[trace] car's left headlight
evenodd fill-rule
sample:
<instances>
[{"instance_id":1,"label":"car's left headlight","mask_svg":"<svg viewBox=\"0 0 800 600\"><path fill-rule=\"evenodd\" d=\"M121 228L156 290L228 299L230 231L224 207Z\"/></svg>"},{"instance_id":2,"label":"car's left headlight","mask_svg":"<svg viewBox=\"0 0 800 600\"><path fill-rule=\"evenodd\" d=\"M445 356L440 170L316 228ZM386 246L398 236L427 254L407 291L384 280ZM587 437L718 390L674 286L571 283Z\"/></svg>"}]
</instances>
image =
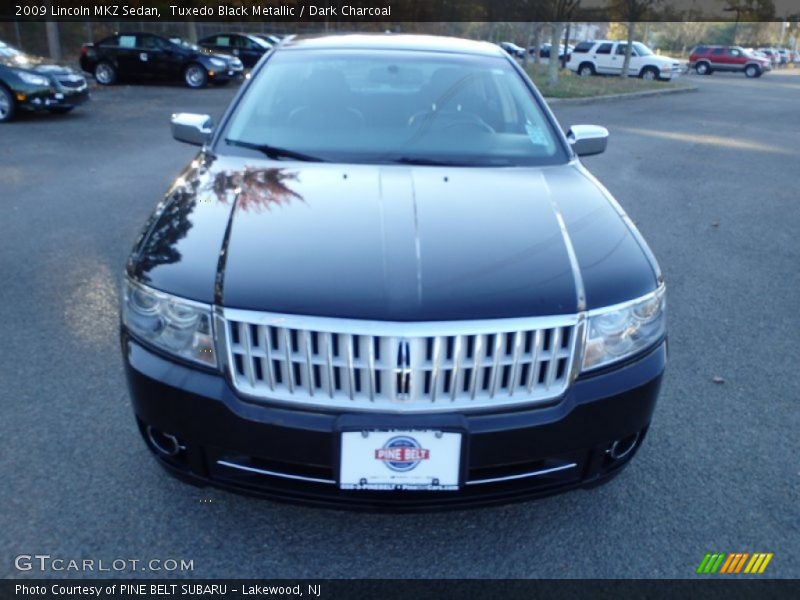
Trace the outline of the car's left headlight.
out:
<instances>
[{"instance_id":1,"label":"car's left headlight","mask_svg":"<svg viewBox=\"0 0 800 600\"><path fill-rule=\"evenodd\" d=\"M662 285L654 292L630 302L590 312L588 316L582 366L583 371L596 369L624 359L644 350L664 337L666 330L666 304L665 287Z\"/></svg>"},{"instance_id":2,"label":"car's left headlight","mask_svg":"<svg viewBox=\"0 0 800 600\"><path fill-rule=\"evenodd\" d=\"M24 82L30 85L43 86L50 86L50 80L46 77L37 74L22 70L14 70L14 73Z\"/></svg>"},{"instance_id":3,"label":"car's left headlight","mask_svg":"<svg viewBox=\"0 0 800 600\"><path fill-rule=\"evenodd\" d=\"M226 66L226 62L223 60L216 58L211 58L210 60L211 64L218 68L221 68Z\"/></svg>"},{"instance_id":4,"label":"car's left headlight","mask_svg":"<svg viewBox=\"0 0 800 600\"><path fill-rule=\"evenodd\" d=\"M211 306L188 300L158 291L126 278L124 288L122 311L123 323L131 333L145 341L169 353L185 359L213 367L217 365L214 347Z\"/></svg>"}]
</instances>

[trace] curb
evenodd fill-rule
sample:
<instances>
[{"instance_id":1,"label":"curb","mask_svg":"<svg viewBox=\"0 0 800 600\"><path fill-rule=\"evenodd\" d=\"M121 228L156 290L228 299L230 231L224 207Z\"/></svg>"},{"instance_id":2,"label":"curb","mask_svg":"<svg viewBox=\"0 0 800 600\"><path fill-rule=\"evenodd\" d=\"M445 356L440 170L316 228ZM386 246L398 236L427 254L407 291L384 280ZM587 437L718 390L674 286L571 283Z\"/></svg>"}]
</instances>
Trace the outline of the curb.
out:
<instances>
[{"instance_id":1,"label":"curb","mask_svg":"<svg viewBox=\"0 0 800 600\"><path fill-rule=\"evenodd\" d=\"M676 88L677 89L650 90L621 94L614 94L588 97L574 98L551 98L545 97L546 102L550 105L577 105L628 99L683 93L694 92L698 91L699 86L695 86Z\"/></svg>"}]
</instances>

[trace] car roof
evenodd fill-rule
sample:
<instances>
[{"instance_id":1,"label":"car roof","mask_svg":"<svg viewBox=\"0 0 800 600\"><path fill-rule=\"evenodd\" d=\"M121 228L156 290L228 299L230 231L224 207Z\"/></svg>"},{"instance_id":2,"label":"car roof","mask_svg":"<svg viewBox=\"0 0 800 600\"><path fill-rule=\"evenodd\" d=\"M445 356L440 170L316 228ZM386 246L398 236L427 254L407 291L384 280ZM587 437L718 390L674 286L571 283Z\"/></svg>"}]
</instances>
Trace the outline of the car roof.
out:
<instances>
[{"instance_id":1,"label":"car roof","mask_svg":"<svg viewBox=\"0 0 800 600\"><path fill-rule=\"evenodd\" d=\"M497 46L488 42L477 41L451 37L440 36L405 34L344 34L340 35L330 35L294 37L284 41L280 46L281 50L333 49L402 50L444 52L491 56L504 56L503 51Z\"/></svg>"}]
</instances>

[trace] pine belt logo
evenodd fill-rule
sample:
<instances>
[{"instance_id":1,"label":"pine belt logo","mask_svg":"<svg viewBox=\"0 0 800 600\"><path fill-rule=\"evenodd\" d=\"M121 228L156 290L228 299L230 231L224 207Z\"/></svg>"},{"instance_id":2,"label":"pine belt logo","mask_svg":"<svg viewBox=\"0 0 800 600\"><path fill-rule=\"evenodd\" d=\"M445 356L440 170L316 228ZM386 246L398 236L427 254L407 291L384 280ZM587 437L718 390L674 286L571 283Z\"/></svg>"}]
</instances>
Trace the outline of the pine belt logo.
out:
<instances>
[{"instance_id":1,"label":"pine belt logo","mask_svg":"<svg viewBox=\"0 0 800 600\"><path fill-rule=\"evenodd\" d=\"M380 448L375 450L374 459L383 461L386 466L390 469L397 472L405 472L410 471L417 467L422 460L428 460L430 457L430 451L421 447L418 441L412 437L408 436L396 436L391 438Z\"/></svg>"},{"instance_id":2,"label":"pine belt logo","mask_svg":"<svg viewBox=\"0 0 800 600\"><path fill-rule=\"evenodd\" d=\"M706 553L696 571L697 574L762 574L773 557L773 553Z\"/></svg>"}]
</instances>

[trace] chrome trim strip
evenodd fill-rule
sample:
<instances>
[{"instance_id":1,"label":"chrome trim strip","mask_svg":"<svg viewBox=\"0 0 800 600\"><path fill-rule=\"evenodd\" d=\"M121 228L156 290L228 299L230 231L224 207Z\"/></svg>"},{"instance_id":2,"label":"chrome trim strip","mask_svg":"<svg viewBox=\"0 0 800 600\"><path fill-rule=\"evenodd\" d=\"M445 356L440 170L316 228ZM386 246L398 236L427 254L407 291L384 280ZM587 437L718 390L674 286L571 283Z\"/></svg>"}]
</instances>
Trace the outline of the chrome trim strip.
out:
<instances>
[{"instance_id":1,"label":"chrome trim strip","mask_svg":"<svg viewBox=\"0 0 800 600\"><path fill-rule=\"evenodd\" d=\"M559 227L570 264L576 289L577 303L577 312L580 313L586 310L587 303L585 289L581 271L576 252L559 206L552 194L546 176L542 174L542 180L545 186L548 198Z\"/></svg>"},{"instance_id":2,"label":"chrome trim strip","mask_svg":"<svg viewBox=\"0 0 800 600\"><path fill-rule=\"evenodd\" d=\"M543 329L556 327L573 326L578 322L578 314L572 314L459 321L425 321L415 322L381 321L328 317L307 316L220 307L225 319L259 325L266 325L283 328L312 330L331 333L406 338L442 336L491 334L515 332L521 330Z\"/></svg>"},{"instance_id":3,"label":"chrome trim strip","mask_svg":"<svg viewBox=\"0 0 800 600\"><path fill-rule=\"evenodd\" d=\"M577 463L570 463L555 467L532 472L509 476L485 479L466 481L464 485L476 485L506 481L507 481L538 476L550 473L569 469L577 467Z\"/></svg>"},{"instance_id":4,"label":"chrome trim strip","mask_svg":"<svg viewBox=\"0 0 800 600\"><path fill-rule=\"evenodd\" d=\"M217 460L218 465L240 470L260 474L295 480L329 484L335 485L337 481L331 480L295 475L256 468L238 464L223 460Z\"/></svg>"},{"instance_id":5,"label":"chrome trim strip","mask_svg":"<svg viewBox=\"0 0 800 600\"><path fill-rule=\"evenodd\" d=\"M587 312L586 315L588 318L598 315L625 309L630 307L647 301L665 293L666 289L666 285L662 282L656 290L634 299L614 305L597 308Z\"/></svg>"}]
</instances>

